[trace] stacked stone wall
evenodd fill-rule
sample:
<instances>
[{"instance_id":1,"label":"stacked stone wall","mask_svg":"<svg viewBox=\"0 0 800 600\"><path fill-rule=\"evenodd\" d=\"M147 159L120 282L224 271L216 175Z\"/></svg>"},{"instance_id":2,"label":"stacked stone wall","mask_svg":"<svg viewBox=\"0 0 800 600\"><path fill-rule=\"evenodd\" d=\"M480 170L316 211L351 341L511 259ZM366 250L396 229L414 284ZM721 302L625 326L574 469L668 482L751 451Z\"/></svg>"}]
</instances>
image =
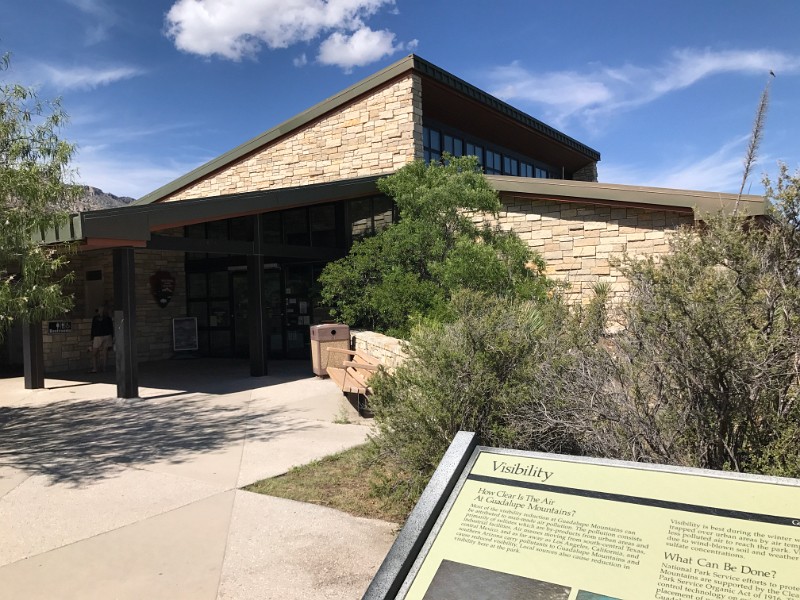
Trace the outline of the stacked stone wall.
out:
<instances>
[{"instance_id":1,"label":"stacked stone wall","mask_svg":"<svg viewBox=\"0 0 800 600\"><path fill-rule=\"evenodd\" d=\"M172 318L186 315L186 300L184 266L184 254L177 252L137 250L135 254L137 321L136 331L138 356L141 361L166 359L172 356ZM64 292L74 296L74 307L70 313L54 320L71 322L70 332L49 334L47 321L43 323L43 338L45 369L48 373L87 369L91 358L88 350L90 343L91 315L96 307L87 307L84 284L86 271L101 270L103 274L103 302L113 314L114 303L113 290L113 261L111 249L81 253L71 257L71 267L75 273L75 280ZM171 301L164 309L159 306L151 293L149 277L158 271L167 271L176 279L176 288ZM115 358L113 350L108 355L108 365L113 366Z\"/></svg>"},{"instance_id":2,"label":"stacked stone wall","mask_svg":"<svg viewBox=\"0 0 800 600\"><path fill-rule=\"evenodd\" d=\"M693 215L628 207L611 207L588 204L538 201L512 197L503 199L503 207L498 219L501 229L513 231L545 259L548 276L569 284L567 295L571 302L586 302L592 295L595 284L602 282L610 286L612 298L624 298L629 291L629 283L618 270L612 267L610 259L626 252L634 256L658 256L669 252L669 239L679 226L693 224ZM476 221L484 221L483 217L475 216Z\"/></svg>"},{"instance_id":3,"label":"stacked stone wall","mask_svg":"<svg viewBox=\"0 0 800 600\"><path fill-rule=\"evenodd\" d=\"M373 92L369 95L339 109L287 136L168 197L164 201L209 197L234 193L291 187L394 172L422 153L422 134L421 82L418 75L411 74Z\"/></svg>"},{"instance_id":4,"label":"stacked stone wall","mask_svg":"<svg viewBox=\"0 0 800 600\"><path fill-rule=\"evenodd\" d=\"M353 350L361 350L375 357L386 367L391 371L398 366L408 357L403 347L403 341L383 334L369 331L353 331L351 333Z\"/></svg>"},{"instance_id":5,"label":"stacked stone wall","mask_svg":"<svg viewBox=\"0 0 800 600\"><path fill-rule=\"evenodd\" d=\"M572 179L578 181L597 182L598 180L597 162L593 162L572 173Z\"/></svg>"}]
</instances>

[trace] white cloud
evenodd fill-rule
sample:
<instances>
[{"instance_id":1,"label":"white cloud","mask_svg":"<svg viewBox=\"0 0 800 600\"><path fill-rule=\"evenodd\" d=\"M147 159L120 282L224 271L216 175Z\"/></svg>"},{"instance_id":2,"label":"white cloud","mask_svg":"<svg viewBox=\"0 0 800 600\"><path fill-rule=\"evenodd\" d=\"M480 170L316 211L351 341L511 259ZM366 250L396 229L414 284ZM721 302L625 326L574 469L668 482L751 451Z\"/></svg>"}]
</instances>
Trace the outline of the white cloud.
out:
<instances>
[{"instance_id":1,"label":"white cloud","mask_svg":"<svg viewBox=\"0 0 800 600\"><path fill-rule=\"evenodd\" d=\"M560 125L572 118L580 118L590 123L598 118L647 104L665 95L688 87L705 78L724 73L735 73L768 76L770 69L779 74L800 72L800 56L766 50L741 50L715 51L708 49L681 49L673 52L669 59L658 65L642 66L630 64L614 67L595 65L585 72L567 71L536 73L529 71L518 62L495 68L489 74L494 94L508 101L525 101L542 105L549 119Z\"/></svg>"},{"instance_id":2,"label":"white cloud","mask_svg":"<svg viewBox=\"0 0 800 600\"><path fill-rule=\"evenodd\" d=\"M95 20L95 23L86 26L85 33L85 43L88 45L93 45L109 39L109 30L117 23L117 17L113 9L107 4L106 0L64 0L69 4Z\"/></svg>"},{"instance_id":3,"label":"white cloud","mask_svg":"<svg viewBox=\"0 0 800 600\"><path fill-rule=\"evenodd\" d=\"M100 188L105 192L121 196L139 198L174 180L202 164L206 160L199 160L195 163L175 161L158 161L151 158L114 152L113 148L101 144L96 146L81 146L73 163L78 172L75 182Z\"/></svg>"},{"instance_id":4,"label":"white cloud","mask_svg":"<svg viewBox=\"0 0 800 600\"><path fill-rule=\"evenodd\" d=\"M298 68L306 66L308 62L307 57L305 53L304 53L299 56L293 59L293 65Z\"/></svg>"},{"instance_id":5,"label":"white cloud","mask_svg":"<svg viewBox=\"0 0 800 600\"><path fill-rule=\"evenodd\" d=\"M65 68L41 63L34 67L34 77L42 82L61 90L89 90L141 75L145 72L139 68L128 66L119 66L99 68L86 67Z\"/></svg>"},{"instance_id":6,"label":"white cloud","mask_svg":"<svg viewBox=\"0 0 800 600\"><path fill-rule=\"evenodd\" d=\"M406 43L405 45L405 49L410 52L412 52L418 48L419 44L419 40L417 39L412 39L412 40Z\"/></svg>"},{"instance_id":7,"label":"white cloud","mask_svg":"<svg viewBox=\"0 0 800 600\"><path fill-rule=\"evenodd\" d=\"M394 45L395 34L385 30L374 31L365 26L357 30L351 35L335 32L322 42L317 59L321 64L338 66L349 72L355 67L362 66L376 61L399 50Z\"/></svg>"},{"instance_id":8,"label":"white cloud","mask_svg":"<svg viewBox=\"0 0 800 600\"><path fill-rule=\"evenodd\" d=\"M145 160L123 159L118 160L97 158L86 161L76 160L74 164L78 170L77 183L97 187L105 192L120 196L126 196L138 199L188 172L198 165L184 165L178 164L166 165Z\"/></svg>"},{"instance_id":9,"label":"white cloud","mask_svg":"<svg viewBox=\"0 0 800 600\"><path fill-rule=\"evenodd\" d=\"M672 163L649 163L645 166L616 164L611 160L607 165L605 160L598 165L599 179L602 182L680 189L724 191L737 194L741 185L744 166L743 158L748 136L743 136L727 142L710 154L703 156L686 156ZM745 186L744 193L762 193L759 173L771 160L766 156L753 165L751 176Z\"/></svg>"},{"instance_id":10,"label":"white cloud","mask_svg":"<svg viewBox=\"0 0 800 600\"><path fill-rule=\"evenodd\" d=\"M228 0L177 0L166 15L167 33L179 50L204 56L218 56L233 60L254 56L264 44L271 49L288 47L299 42L307 42L327 33L342 36L330 43L337 46L348 45L342 42L358 36L356 42L371 44L373 56L377 47L383 47L375 40L375 34L384 35L389 32L370 32L362 22L385 6L392 6L395 0L239 0L235 2ZM367 37L371 41L361 41Z\"/></svg>"}]
</instances>

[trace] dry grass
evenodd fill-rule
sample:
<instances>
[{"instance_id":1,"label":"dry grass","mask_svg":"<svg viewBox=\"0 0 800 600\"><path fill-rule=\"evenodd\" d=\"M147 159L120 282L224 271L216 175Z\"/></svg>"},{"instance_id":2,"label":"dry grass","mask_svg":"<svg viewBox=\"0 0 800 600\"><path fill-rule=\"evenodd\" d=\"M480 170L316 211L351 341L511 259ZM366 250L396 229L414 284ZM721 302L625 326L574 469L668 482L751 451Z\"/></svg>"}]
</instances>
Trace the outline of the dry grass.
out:
<instances>
[{"instance_id":1,"label":"dry grass","mask_svg":"<svg viewBox=\"0 0 800 600\"><path fill-rule=\"evenodd\" d=\"M248 491L326 506L357 516L384 520L401 524L406 518L410 508L393 501L379 498L375 492L375 483L382 480L389 474L386 466L377 463L372 456L368 443L293 469L284 475L259 481L243 488Z\"/></svg>"}]
</instances>

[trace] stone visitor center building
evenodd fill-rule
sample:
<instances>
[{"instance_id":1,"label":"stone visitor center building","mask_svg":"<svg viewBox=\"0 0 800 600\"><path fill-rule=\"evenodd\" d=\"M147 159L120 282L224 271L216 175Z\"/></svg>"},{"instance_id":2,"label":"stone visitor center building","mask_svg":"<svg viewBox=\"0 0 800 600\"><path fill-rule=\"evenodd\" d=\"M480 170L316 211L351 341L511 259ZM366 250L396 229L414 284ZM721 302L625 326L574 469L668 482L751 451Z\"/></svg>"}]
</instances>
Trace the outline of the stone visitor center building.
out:
<instances>
[{"instance_id":1,"label":"stone visitor center building","mask_svg":"<svg viewBox=\"0 0 800 600\"><path fill-rule=\"evenodd\" d=\"M79 213L63 229L45 234L45 243L78 242L78 252L73 259L75 309L61 319L23 328L26 387L43 387L44 373L86 368L91 318L98 305L112 308L117 330L117 385L119 397L138 396L138 362L171 358L182 326L193 332L180 343L195 341L198 354L215 357L249 357L252 376L265 375L268 359L309 357L309 326L327 319L326 309L318 303L314 285L324 264L345 255L353 241L380 230L398 217L391 200L377 192L376 180L417 159L438 160L444 151L457 155L476 155L501 198L500 226L514 231L545 258L549 275L569 282L575 300L588 293L598 281L608 282L614 291L624 293L626 284L608 261L619 253L656 254L667 252L669 232L703 214L733 206L736 196L721 193L640 187L596 182L599 152L520 111L413 54L149 194L128 207ZM751 215L764 213L764 200L746 195L739 204Z\"/></svg>"}]
</instances>

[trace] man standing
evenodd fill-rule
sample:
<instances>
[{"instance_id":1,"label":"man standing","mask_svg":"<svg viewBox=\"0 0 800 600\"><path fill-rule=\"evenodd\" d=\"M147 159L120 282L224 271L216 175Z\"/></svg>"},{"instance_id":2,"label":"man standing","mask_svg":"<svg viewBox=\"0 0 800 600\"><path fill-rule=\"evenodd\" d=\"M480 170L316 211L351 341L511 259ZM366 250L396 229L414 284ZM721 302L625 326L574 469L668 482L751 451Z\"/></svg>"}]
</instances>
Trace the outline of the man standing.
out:
<instances>
[{"instance_id":1,"label":"man standing","mask_svg":"<svg viewBox=\"0 0 800 600\"><path fill-rule=\"evenodd\" d=\"M92 367L89 373L96 373L98 365L98 355L100 358L100 370L104 371L106 366L108 350L112 347L114 330L113 322L109 315L106 306L98 308L92 320L91 329L91 341Z\"/></svg>"}]
</instances>

